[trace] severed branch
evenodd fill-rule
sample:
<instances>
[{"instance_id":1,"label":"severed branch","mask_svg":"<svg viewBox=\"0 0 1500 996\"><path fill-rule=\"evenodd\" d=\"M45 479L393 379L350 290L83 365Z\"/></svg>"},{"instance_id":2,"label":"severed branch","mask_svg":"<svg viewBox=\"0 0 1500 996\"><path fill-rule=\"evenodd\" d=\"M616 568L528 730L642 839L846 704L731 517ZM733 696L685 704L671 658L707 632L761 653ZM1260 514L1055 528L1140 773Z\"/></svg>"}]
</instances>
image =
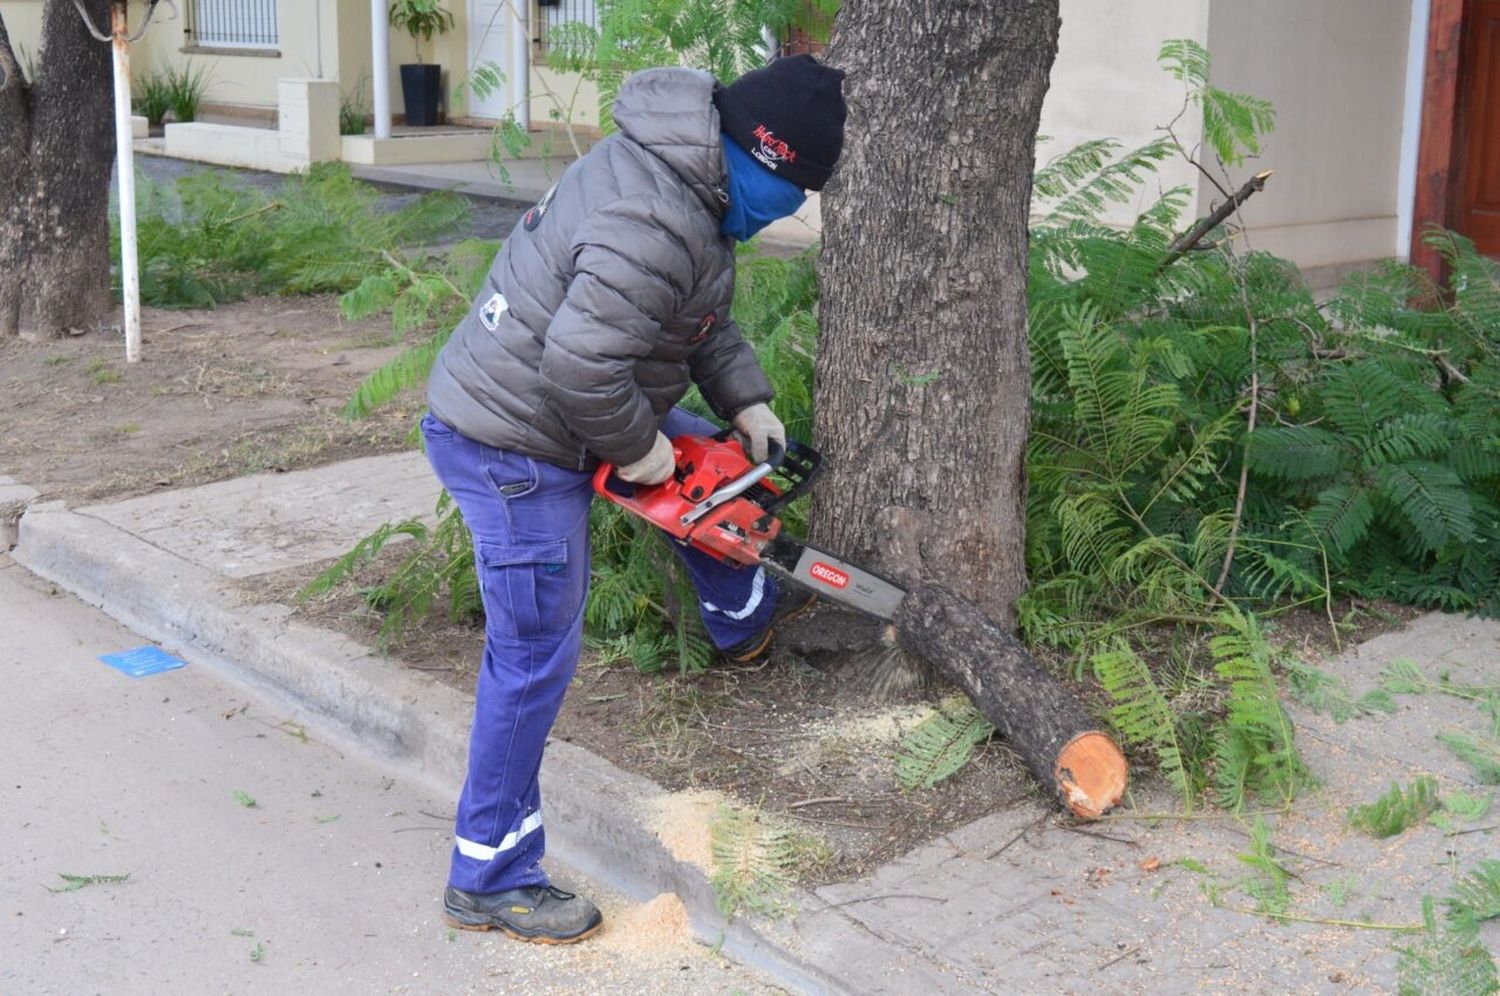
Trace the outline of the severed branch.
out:
<instances>
[{"instance_id":1,"label":"severed branch","mask_svg":"<svg viewBox=\"0 0 1500 996\"><path fill-rule=\"evenodd\" d=\"M1263 189L1267 180L1273 175L1274 170L1265 170L1253 176L1235 193L1173 242L1158 269L1165 269L1187 252L1194 248L1206 235L1221 224L1255 193Z\"/></svg>"}]
</instances>

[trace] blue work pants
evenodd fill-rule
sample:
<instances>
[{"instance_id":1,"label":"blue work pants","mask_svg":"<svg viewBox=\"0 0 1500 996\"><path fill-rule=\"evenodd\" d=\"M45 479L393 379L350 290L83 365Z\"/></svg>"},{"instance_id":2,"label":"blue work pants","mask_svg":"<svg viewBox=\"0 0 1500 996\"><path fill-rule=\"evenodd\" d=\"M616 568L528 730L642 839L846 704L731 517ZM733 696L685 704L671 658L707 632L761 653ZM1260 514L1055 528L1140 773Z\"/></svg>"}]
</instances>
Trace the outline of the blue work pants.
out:
<instances>
[{"instance_id":1,"label":"blue work pants","mask_svg":"<svg viewBox=\"0 0 1500 996\"><path fill-rule=\"evenodd\" d=\"M578 661L590 568L588 525L592 475L484 445L451 429L428 414L421 423L427 455L438 478L456 502L471 533L486 622L484 654L478 680L467 775L457 810L450 885L482 895L549 881L539 864L545 844L538 779L543 749ZM672 543L697 590L702 618L713 642L721 648L732 647L760 633L768 625L777 595L774 581L759 568L732 568L697 550ZM679 409L672 410L661 429L667 436L713 433L715 426Z\"/></svg>"}]
</instances>

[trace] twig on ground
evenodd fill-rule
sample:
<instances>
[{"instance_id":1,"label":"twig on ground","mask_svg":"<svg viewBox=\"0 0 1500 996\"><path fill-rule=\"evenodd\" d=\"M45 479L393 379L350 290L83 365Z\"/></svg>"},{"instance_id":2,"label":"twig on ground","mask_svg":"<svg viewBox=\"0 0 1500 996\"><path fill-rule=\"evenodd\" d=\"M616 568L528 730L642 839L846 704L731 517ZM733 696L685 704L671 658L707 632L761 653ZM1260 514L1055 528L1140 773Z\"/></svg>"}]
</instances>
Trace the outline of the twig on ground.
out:
<instances>
[{"instance_id":1,"label":"twig on ground","mask_svg":"<svg viewBox=\"0 0 1500 996\"><path fill-rule=\"evenodd\" d=\"M1029 833L1036 829L1053 814L1046 812L1024 827L1004 844L999 848L986 855L985 861L992 860L1003 853Z\"/></svg>"},{"instance_id":2,"label":"twig on ground","mask_svg":"<svg viewBox=\"0 0 1500 996\"><path fill-rule=\"evenodd\" d=\"M1142 947L1138 945L1129 948L1107 961L1097 966L1094 971L1102 971L1123 960L1141 951Z\"/></svg>"},{"instance_id":3,"label":"twig on ground","mask_svg":"<svg viewBox=\"0 0 1500 996\"><path fill-rule=\"evenodd\" d=\"M797 809L808 806L839 802L846 802L851 801L845 797L839 796L826 796L801 800L790 804L786 807L788 810Z\"/></svg>"},{"instance_id":4,"label":"twig on ground","mask_svg":"<svg viewBox=\"0 0 1500 996\"><path fill-rule=\"evenodd\" d=\"M1424 929L1423 924L1397 924L1319 917L1252 909L1225 903L1215 902L1215 907L1252 916L1261 916L1284 922L1295 922L1339 926L1362 929L1381 930L1400 932L1418 932Z\"/></svg>"},{"instance_id":5,"label":"twig on ground","mask_svg":"<svg viewBox=\"0 0 1500 996\"><path fill-rule=\"evenodd\" d=\"M1062 822L1052 824L1055 828L1079 835L1122 843L1134 848L1140 848L1139 842L1133 839L1085 830L1077 826Z\"/></svg>"}]
</instances>

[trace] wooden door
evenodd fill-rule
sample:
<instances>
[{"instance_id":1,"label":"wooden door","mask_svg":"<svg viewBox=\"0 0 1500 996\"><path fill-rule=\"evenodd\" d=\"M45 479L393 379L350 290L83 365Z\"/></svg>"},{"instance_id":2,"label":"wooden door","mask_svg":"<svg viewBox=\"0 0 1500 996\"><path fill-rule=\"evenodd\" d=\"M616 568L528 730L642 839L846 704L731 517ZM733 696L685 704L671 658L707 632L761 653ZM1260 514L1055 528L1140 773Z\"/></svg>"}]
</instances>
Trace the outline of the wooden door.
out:
<instances>
[{"instance_id":1,"label":"wooden door","mask_svg":"<svg viewBox=\"0 0 1500 996\"><path fill-rule=\"evenodd\" d=\"M1474 240L1480 252L1500 257L1500 0L1467 0L1463 26L1464 39L1459 81L1455 160L1458 167L1450 224L1456 230Z\"/></svg>"}]
</instances>

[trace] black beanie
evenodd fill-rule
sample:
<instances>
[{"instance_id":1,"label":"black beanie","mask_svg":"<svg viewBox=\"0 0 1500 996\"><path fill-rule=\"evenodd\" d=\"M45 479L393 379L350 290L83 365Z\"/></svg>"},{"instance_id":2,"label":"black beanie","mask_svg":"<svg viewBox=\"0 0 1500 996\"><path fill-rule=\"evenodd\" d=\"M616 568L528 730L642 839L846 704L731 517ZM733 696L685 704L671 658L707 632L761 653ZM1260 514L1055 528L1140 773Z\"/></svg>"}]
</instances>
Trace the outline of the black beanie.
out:
<instances>
[{"instance_id":1,"label":"black beanie","mask_svg":"<svg viewBox=\"0 0 1500 996\"><path fill-rule=\"evenodd\" d=\"M777 59L765 67L745 74L727 86L717 86L712 96L720 114L721 130L772 172L804 189L821 190L828 180L842 149L846 106L840 89L845 72L821 64L808 54Z\"/></svg>"}]
</instances>

